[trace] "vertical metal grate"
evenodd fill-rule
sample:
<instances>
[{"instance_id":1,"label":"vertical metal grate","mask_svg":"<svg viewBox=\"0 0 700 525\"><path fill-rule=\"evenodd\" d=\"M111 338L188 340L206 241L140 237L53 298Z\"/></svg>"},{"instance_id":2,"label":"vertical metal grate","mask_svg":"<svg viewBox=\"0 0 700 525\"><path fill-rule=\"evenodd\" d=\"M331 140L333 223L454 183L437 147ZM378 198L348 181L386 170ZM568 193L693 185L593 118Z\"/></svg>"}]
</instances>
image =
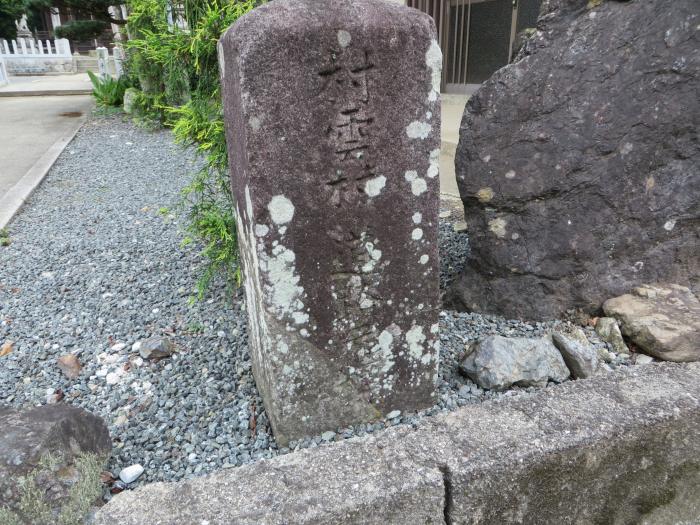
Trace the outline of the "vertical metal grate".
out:
<instances>
[{"instance_id":1,"label":"vertical metal grate","mask_svg":"<svg viewBox=\"0 0 700 525\"><path fill-rule=\"evenodd\" d=\"M497 69L508 63L514 30L514 20L517 20L517 3L512 0L406 0L407 5L425 12L434 18L438 32L438 38L443 54L442 90L448 93L469 93L469 85L481 83Z\"/></svg>"}]
</instances>

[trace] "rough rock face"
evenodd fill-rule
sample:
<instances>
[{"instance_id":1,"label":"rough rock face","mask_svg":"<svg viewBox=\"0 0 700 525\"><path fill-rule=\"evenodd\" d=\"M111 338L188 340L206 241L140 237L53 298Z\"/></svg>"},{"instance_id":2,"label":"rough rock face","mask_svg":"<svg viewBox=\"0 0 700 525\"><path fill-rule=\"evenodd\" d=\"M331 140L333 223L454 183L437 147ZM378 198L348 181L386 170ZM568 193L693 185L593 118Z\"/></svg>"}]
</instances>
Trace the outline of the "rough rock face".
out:
<instances>
[{"instance_id":1,"label":"rough rock face","mask_svg":"<svg viewBox=\"0 0 700 525\"><path fill-rule=\"evenodd\" d=\"M606 301L603 307L606 314L619 320L622 332L645 353L663 360L681 362L700 361L700 301L688 288L677 285L645 285L635 289L632 294L628 294Z\"/></svg>"},{"instance_id":2,"label":"rough rock face","mask_svg":"<svg viewBox=\"0 0 700 525\"><path fill-rule=\"evenodd\" d=\"M44 405L24 412L0 406L0 505L13 510L18 504L23 489L18 479L38 470L38 466L51 457L53 463L47 472L42 472L34 479L42 497L51 505L60 506L69 496L70 490L81 478L82 473L75 463L81 454L89 453L105 458L109 455L112 445L107 427L102 419L80 408L60 404L56 405Z\"/></svg>"},{"instance_id":3,"label":"rough rock face","mask_svg":"<svg viewBox=\"0 0 700 525\"><path fill-rule=\"evenodd\" d=\"M700 123L700 52L700 11L697 0L607 0L589 10L587 0L552 0L544 4L538 32L526 43L519 61L498 71L470 100L462 122L456 167L472 248L467 269L452 290L451 301L469 310L535 319L557 316L574 307L593 313L607 300L645 282L680 282L696 290L700 284L700 143L696 134Z\"/></svg>"},{"instance_id":4,"label":"rough rock face","mask_svg":"<svg viewBox=\"0 0 700 525\"><path fill-rule=\"evenodd\" d=\"M240 248L246 282L253 370L278 443L356 423L369 421L396 410L414 410L433 405L437 367L439 289L438 234L440 100L441 54L431 17L394 3L369 0L281 0L267 3L242 18L221 38L220 57L232 185L236 197Z\"/></svg>"},{"instance_id":5,"label":"rough rock face","mask_svg":"<svg viewBox=\"0 0 700 525\"><path fill-rule=\"evenodd\" d=\"M513 385L524 386L545 386L548 380L559 382L566 380L569 376L569 371L561 355L549 337L537 339L531 338L508 338L500 336L490 336L474 344L469 350L469 353L460 366L461 371L483 388L494 390L503 390Z\"/></svg>"},{"instance_id":6,"label":"rough rock face","mask_svg":"<svg viewBox=\"0 0 700 525\"><path fill-rule=\"evenodd\" d=\"M599 366L598 356L595 349L591 345L571 336L561 333L554 333L552 336L554 344L560 352L573 377L577 379L584 379L593 376Z\"/></svg>"}]
</instances>

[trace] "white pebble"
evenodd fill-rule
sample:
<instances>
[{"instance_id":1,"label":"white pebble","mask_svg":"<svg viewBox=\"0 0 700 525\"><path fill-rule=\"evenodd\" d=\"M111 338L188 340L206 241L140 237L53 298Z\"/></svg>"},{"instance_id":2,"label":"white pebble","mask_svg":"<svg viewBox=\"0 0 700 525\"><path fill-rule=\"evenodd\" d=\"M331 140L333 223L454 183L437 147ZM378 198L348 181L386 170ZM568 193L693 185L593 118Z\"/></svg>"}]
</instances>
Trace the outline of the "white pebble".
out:
<instances>
[{"instance_id":1,"label":"white pebble","mask_svg":"<svg viewBox=\"0 0 700 525\"><path fill-rule=\"evenodd\" d=\"M135 464L125 468L119 473L119 477L123 483L129 484L133 482L141 476L144 472L144 468L139 464Z\"/></svg>"}]
</instances>

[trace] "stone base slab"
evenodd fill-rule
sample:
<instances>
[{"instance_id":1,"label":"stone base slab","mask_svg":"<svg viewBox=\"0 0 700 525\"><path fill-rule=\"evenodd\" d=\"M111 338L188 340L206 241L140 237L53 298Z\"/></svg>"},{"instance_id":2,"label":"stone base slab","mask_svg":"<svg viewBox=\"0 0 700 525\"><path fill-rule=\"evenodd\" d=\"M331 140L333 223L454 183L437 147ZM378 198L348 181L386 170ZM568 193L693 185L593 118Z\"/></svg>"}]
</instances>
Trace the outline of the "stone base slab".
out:
<instances>
[{"instance_id":1,"label":"stone base slab","mask_svg":"<svg viewBox=\"0 0 700 525\"><path fill-rule=\"evenodd\" d=\"M397 426L377 435L294 453L204 477L172 484L158 483L120 494L96 514L95 524L195 524L428 523L490 524L529 523L687 524L700 522L700 364L666 363L629 368L587 380L573 381L534 393L466 407L422 422L418 429Z\"/></svg>"}]
</instances>

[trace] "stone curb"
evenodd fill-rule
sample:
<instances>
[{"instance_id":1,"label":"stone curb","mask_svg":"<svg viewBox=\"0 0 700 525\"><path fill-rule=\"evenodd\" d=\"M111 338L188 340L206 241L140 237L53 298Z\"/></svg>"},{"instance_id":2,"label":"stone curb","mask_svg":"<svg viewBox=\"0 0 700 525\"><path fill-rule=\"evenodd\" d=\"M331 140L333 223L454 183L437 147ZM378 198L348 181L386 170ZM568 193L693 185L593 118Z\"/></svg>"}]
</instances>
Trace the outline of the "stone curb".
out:
<instances>
[{"instance_id":1,"label":"stone curb","mask_svg":"<svg viewBox=\"0 0 700 525\"><path fill-rule=\"evenodd\" d=\"M632 367L587 380L575 381L534 393L471 406L423 422L417 430L396 426L376 436L353 439L178 483L155 483L121 494L96 513L94 524L164 524L403 523L631 523L662 524L698 522L700 512L700 364L663 364Z\"/></svg>"},{"instance_id":2,"label":"stone curb","mask_svg":"<svg viewBox=\"0 0 700 525\"><path fill-rule=\"evenodd\" d=\"M0 229L5 228L38 186L43 180L59 156L73 139L86 120L84 116L76 120L74 128L58 139L6 193L5 195L0 197Z\"/></svg>"},{"instance_id":3,"label":"stone curb","mask_svg":"<svg viewBox=\"0 0 700 525\"><path fill-rule=\"evenodd\" d=\"M84 95L88 95L92 94L92 89L72 89L68 90L48 90L26 91L0 91L0 97L21 97L44 96L63 96Z\"/></svg>"}]
</instances>

